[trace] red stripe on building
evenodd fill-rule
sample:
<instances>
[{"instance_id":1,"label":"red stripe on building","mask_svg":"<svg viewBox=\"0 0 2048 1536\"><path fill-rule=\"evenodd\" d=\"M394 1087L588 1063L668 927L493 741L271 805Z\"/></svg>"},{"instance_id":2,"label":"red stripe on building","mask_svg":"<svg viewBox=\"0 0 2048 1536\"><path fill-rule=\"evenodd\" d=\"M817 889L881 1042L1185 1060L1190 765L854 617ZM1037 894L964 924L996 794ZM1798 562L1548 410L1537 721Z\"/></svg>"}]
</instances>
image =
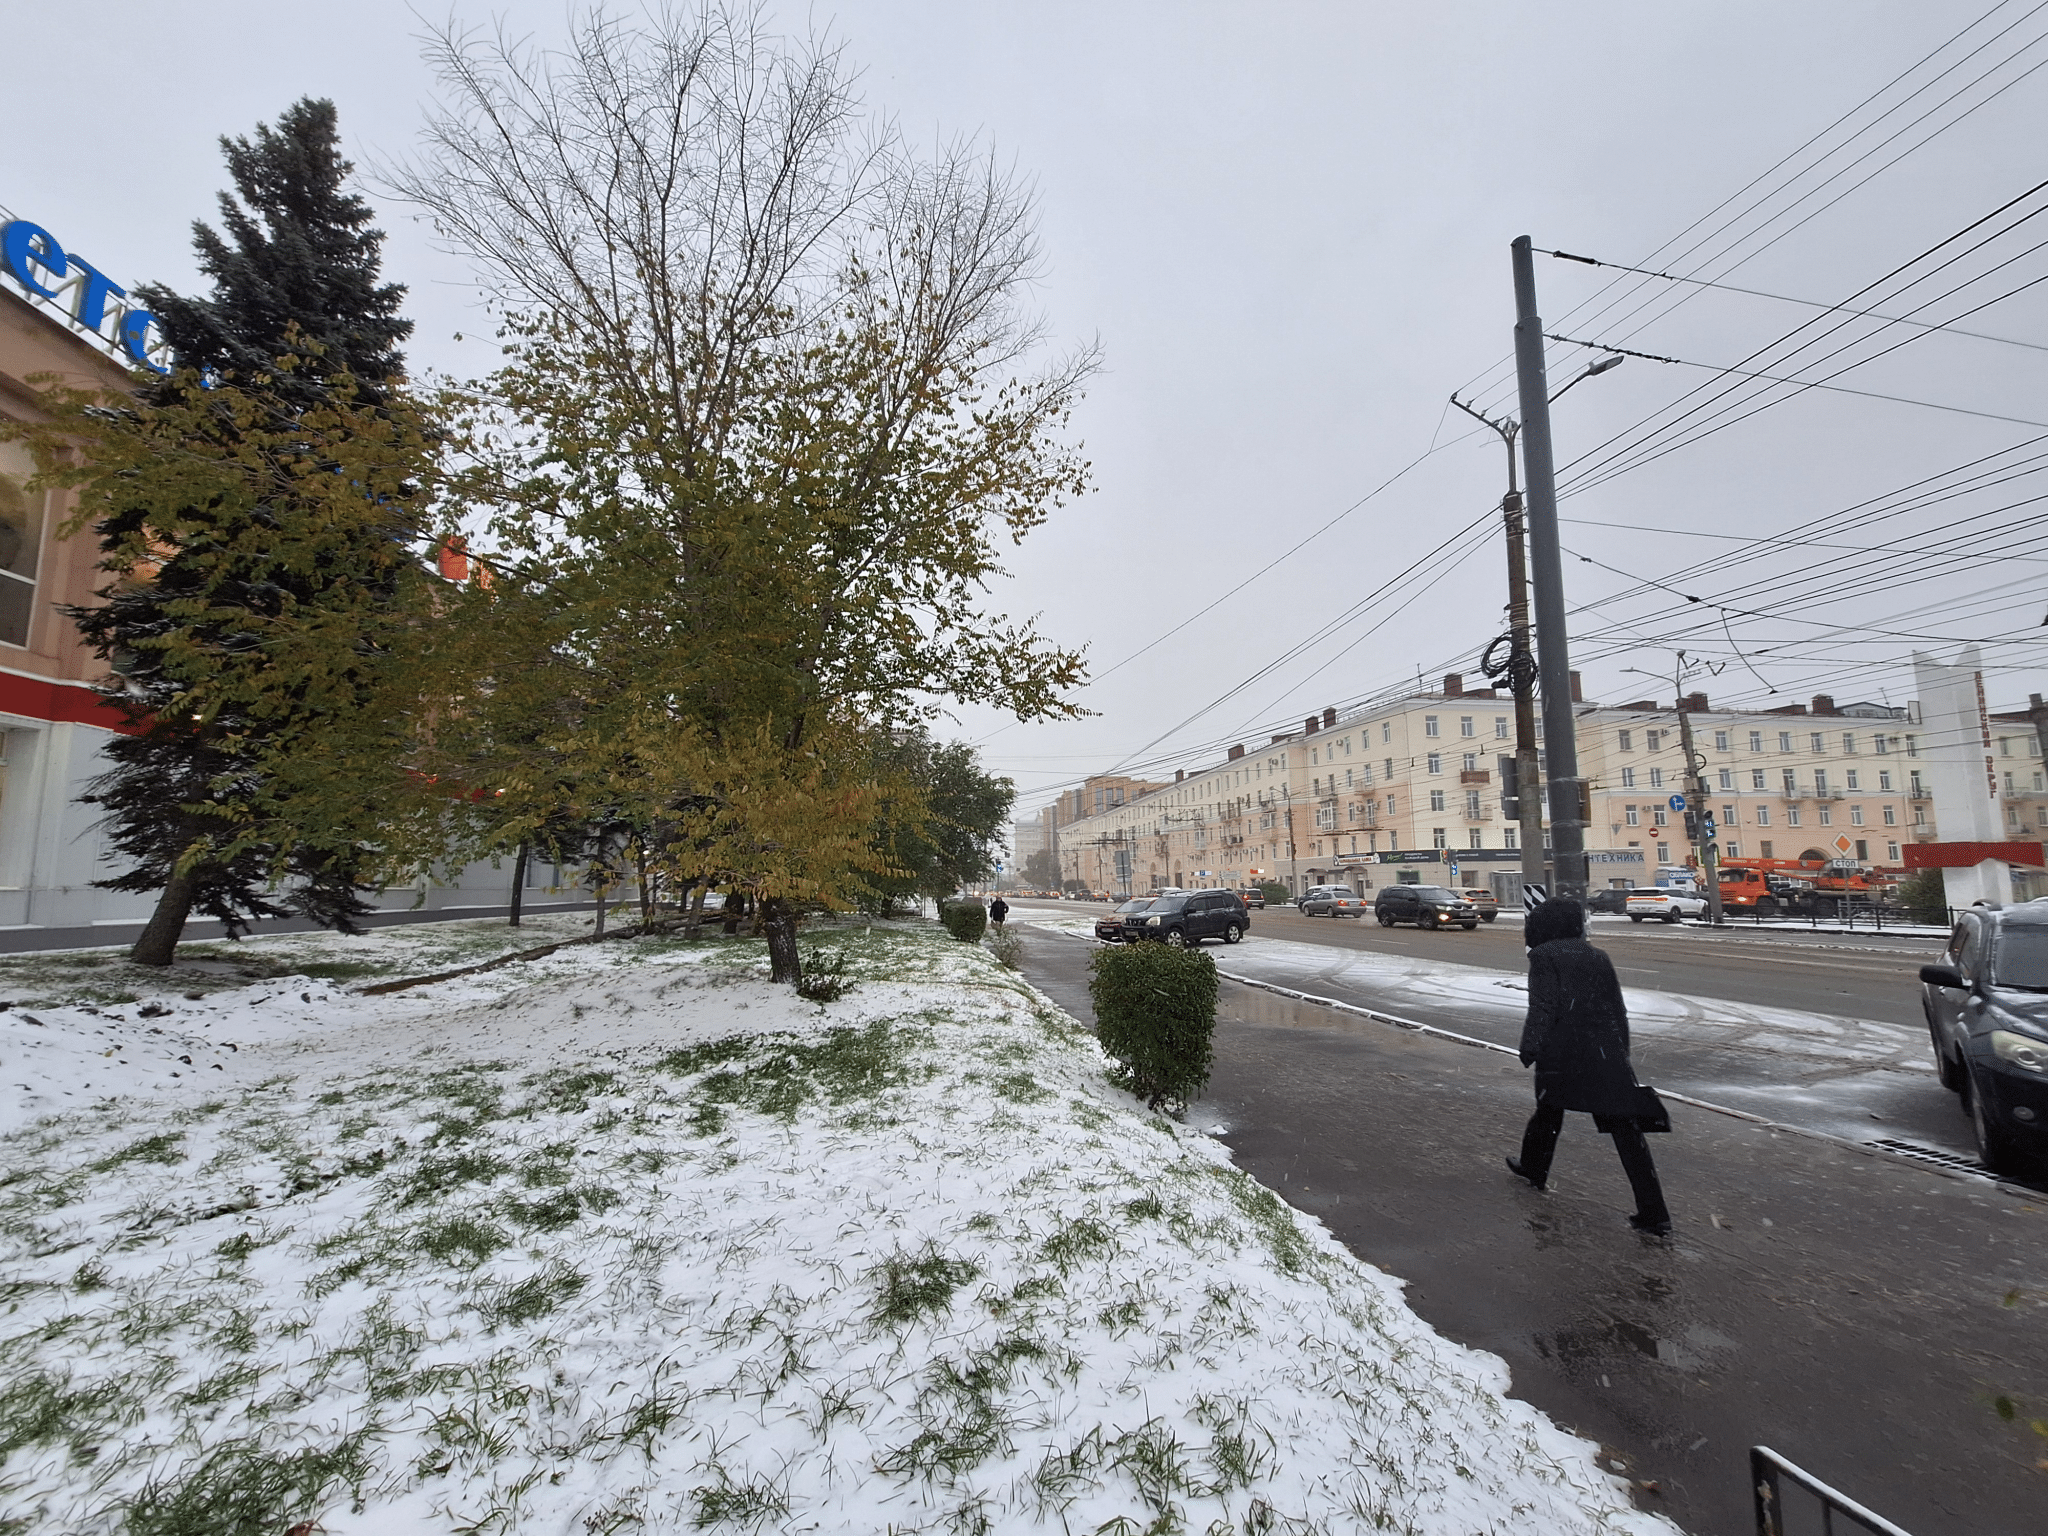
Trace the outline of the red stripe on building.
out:
<instances>
[{"instance_id":1,"label":"red stripe on building","mask_svg":"<svg viewBox=\"0 0 2048 1536\"><path fill-rule=\"evenodd\" d=\"M139 733L143 727L131 721L123 711L86 686L0 672L0 712L56 723L75 723L127 734Z\"/></svg>"},{"instance_id":2,"label":"red stripe on building","mask_svg":"<svg viewBox=\"0 0 2048 1536\"><path fill-rule=\"evenodd\" d=\"M2039 842L1934 842L1930 843L1908 843L1902 848L1904 868L1909 869L1944 868L1969 868L1990 859L2031 867L2044 867L2044 845Z\"/></svg>"}]
</instances>

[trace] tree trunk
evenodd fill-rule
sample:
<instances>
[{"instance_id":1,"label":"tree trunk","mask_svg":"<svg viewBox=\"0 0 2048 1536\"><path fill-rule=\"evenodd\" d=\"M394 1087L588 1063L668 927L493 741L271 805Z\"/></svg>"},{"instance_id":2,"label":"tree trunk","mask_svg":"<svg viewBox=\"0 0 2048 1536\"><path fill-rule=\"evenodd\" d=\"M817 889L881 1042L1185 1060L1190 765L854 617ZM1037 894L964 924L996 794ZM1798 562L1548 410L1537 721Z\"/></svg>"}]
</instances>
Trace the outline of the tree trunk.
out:
<instances>
[{"instance_id":1,"label":"tree trunk","mask_svg":"<svg viewBox=\"0 0 2048 1536\"><path fill-rule=\"evenodd\" d=\"M801 971L795 915L782 898L772 898L762 903L761 910L771 962L771 982L795 986L801 978Z\"/></svg>"},{"instance_id":2,"label":"tree trunk","mask_svg":"<svg viewBox=\"0 0 2048 1536\"><path fill-rule=\"evenodd\" d=\"M129 958L133 963L166 968L173 962L176 948L197 894L198 882L195 874L174 872L163 889L151 918L131 950Z\"/></svg>"},{"instance_id":3,"label":"tree trunk","mask_svg":"<svg viewBox=\"0 0 2048 1536\"><path fill-rule=\"evenodd\" d=\"M728 888L722 908L722 925L724 934L728 936L737 936L743 909L743 902L737 886Z\"/></svg>"},{"instance_id":4,"label":"tree trunk","mask_svg":"<svg viewBox=\"0 0 2048 1536\"><path fill-rule=\"evenodd\" d=\"M688 898L686 933L687 938L694 939L702 922L704 905L709 889L709 881L700 881L693 885Z\"/></svg>"},{"instance_id":5,"label":"tree trunk","mask_svg":"<svg viewBox=\"0 0 2048 1536\"><path fill-rule=\"evenodd\" d=\"M606 916L608 883L600 879L596 884L597 906L595 921L595 937L603 938L606 930Z\"/></svg>"},{"instance_id":6,"label":"tree trunk","mask_svg":"<svg viewBox=\"0 0 2048 1536\"><path fill-rule=\"evenodd\" d=\"M516 927L521 926L523 895L528 859L528 845L523 842L519 845L515 862L510 903L509 926Z\"/></svg>"},{"instance_id":7,"label":"tree trunk","mask_svg":"<svg viewBox=\"0 0 2048 1536\"><path fill-rule=\"evenodd\" d=\"M636 851L642 933L646 932L652 927L652 895L649 879L645 847L641 846Z\"/></svg>"}]
</instances>

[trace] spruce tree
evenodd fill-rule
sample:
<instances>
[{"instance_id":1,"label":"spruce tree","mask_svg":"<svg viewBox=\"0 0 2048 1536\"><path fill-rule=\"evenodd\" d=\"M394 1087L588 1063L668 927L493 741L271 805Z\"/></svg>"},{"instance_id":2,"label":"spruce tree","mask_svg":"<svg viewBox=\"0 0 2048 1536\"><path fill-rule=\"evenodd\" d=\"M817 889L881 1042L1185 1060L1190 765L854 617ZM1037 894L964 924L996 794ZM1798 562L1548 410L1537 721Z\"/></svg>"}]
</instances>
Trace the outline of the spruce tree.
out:
<instances>
[{"instance_id":1,"label":"spruce tree","mask_svg":"<svg viewBox=\"0 0 2048 1536\"><path fill-rule=\"evenodd\" d=\"M350 701L347 686L296 700L283 678L266 698L240 685L195 713L208 664L228 672L272 643L281 617L371 610L394 599L405 563L391 556L412 530L400 497L390 499L391 516L359 519L337 544L330 510L294 493L291 473L272 474L267 494L188 505L167 516L159 495L109 496L110 512L97 525L108 583L97 606L70 610L86 640L117 673L106 690L138 726L106 748L111 764L83 798L104 808L111 842L134 866L100 886L160 897L130 957L142 964L169 964L189 914L200 910L239 934L252 919L296 914L348 931L363 912L369 851L361 842L293 838L263 767ZM398 389L408 322L397 314L404 288L380 281L380 241L368 204L345 188L352 167L340 154L333 103L304 99L249 139L221 139L236 195L221 194L223 234L196 222L195 247L213 293L193 299L154 285L140 289L170 343L180 370L143 391L141 411L203 412L193 374L211 383L218 405L199 433L213 453L255 443L254 456L278 466L278 430L317 412L376 410ZM334 624L339 644L362 647L362 625Z\"/></svg>"}]
</instances>

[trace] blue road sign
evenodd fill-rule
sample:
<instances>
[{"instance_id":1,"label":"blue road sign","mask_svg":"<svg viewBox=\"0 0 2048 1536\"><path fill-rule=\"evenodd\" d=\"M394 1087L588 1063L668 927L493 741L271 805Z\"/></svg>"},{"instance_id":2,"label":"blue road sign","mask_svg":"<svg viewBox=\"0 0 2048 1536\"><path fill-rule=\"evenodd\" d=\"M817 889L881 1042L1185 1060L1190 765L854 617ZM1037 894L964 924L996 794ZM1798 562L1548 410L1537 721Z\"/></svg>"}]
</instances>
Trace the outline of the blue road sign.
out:
<instances>
[{"instance_id":1,"label":"blue road sign","mask_svg":"<svg viewBox=\"0 0 2048 1536\"><path fill-rule=\"evenodd\" d=\"M1671 810L1685 810L1687 802L1683 795L1675 794L1669 797L1668 804Z\"/></svg>"}]
</instances>

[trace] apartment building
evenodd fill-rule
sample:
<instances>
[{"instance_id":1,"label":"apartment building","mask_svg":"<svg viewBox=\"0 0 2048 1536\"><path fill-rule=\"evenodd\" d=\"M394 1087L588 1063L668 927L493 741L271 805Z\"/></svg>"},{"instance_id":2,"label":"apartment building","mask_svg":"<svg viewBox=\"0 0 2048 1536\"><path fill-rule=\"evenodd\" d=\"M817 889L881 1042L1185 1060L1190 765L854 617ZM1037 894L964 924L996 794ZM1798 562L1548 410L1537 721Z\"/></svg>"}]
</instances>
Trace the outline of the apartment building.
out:
<instances>
[{"instance_id":1,"label":"apartment building","mask_svg":"<svg viewBox=\"0 0 2048 1536\"><path fill-rule=\"evenodd\" d=\"M1693 693L1684 700L1724 857L1852 859L1881 868L1899 869L1904 843L1935 839L1932 802L1919 761L1921 736L1908 708L1866 703L1837 706L1828 695L1816 695L1809 704L1764 711L1712 711L1706 694ZM1640 848L1652 864L1684 863L1698 854L1685 835L1683 810L1670 802L1687 791L1678 709L1654 700L1584 710L1578 724L1579 769L1587 781L1593 810L1587 838L1615 848Z\"/></svg>"},{"instance_id":2,"label":"apartment building","mask_svg":"<svg viewBox=\"0 0 2048 1536\"><path fill-rule=\"evenodd\" d=\"M1480 884L1519 867L1518 827L1500 815L1497 758L1513 752L1513 700L1491 689L1469 690L1451 673L1439 688L1343 714L1331 709L1258 747L1233 746L1222 760L1119 802L1069 793L1076 814L1059 827L1062 877L1104 891L1141 891L1157 886L1234 886L1272 879L1296 893L1318 884L1343 883L1363 892L1396 880ZM1767 711L1714 710L1703 692L1684 700L1725 857L1852 859L1888 872L1901 872L1903 847L1938 839L1919 722L1911 706L1836 702L1828 695ZM1688 792L1678 707L1654 700L1588 706L1576 698L1579 772L1587 784L1589 878L1596 885L1647 883L1657 866L1697 862L1678 800ZM2012 837L2048 839L2048 769L2035 728L2048 706L1991 716L1989 759Z\"/></svg>"}]
</instances>

